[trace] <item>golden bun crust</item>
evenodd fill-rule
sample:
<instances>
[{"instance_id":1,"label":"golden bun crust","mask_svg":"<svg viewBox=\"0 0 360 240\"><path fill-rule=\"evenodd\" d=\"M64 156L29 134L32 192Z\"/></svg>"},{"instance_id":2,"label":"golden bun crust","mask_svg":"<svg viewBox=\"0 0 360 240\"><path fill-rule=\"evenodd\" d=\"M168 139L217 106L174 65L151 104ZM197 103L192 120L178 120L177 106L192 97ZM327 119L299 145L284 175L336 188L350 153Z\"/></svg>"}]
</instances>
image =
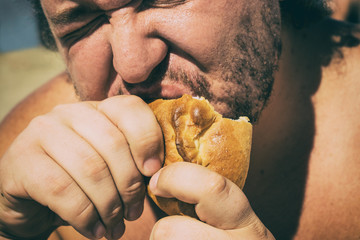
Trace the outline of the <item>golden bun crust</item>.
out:
<instances>
[{"instance_id":1,"label":"golden bun crust","mask_svg":"<svg viewBox=\"0 0 360 240\"><path fill-rule=\"evenodd\" d=\"M219 113L215 112L213 108L205 98L198 99L194 98L189 95L185 95L179 99L169 100L157 100L149 104L157 119L163 131L165 144L165 159L164 166L177 162L185 161L195 163L208 168L224 176L233 182L242 189L246 179L249 165L252 136L252 127L247 117L242 117L238 120L234 120L223 118ZM153 200L163 211L169 215L174 215L178 214L196 217L194 206L175 199L164 198L153 195L149 189L149 195Z\"/></svg>"}]
</instances>

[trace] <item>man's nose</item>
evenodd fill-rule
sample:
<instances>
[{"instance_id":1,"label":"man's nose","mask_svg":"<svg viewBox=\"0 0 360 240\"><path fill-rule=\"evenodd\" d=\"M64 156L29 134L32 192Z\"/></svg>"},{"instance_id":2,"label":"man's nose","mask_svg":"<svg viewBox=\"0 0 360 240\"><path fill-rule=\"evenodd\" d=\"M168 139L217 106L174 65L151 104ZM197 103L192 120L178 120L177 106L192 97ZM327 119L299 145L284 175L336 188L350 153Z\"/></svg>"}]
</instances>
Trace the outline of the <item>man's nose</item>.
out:
<instances>
[{"instance_id":1,"label":"man's nose","mask_svg":"<svg viewBox=\"0 0 360 240\"><path fill-rule=\"evenodd\" d=\"M117 12L113 12L110 19L111 27L112 27L110 41L112 46L113 56L113 64L115 69L123 80L129 83L138 83L146 80L154 68L164 60L168 51L168 47L162 39L158 36L155 23L151 19L151 14L147 14L146 12L136 12L136 10L128 9L122 9Z\"/></svg>"}]
</instances>

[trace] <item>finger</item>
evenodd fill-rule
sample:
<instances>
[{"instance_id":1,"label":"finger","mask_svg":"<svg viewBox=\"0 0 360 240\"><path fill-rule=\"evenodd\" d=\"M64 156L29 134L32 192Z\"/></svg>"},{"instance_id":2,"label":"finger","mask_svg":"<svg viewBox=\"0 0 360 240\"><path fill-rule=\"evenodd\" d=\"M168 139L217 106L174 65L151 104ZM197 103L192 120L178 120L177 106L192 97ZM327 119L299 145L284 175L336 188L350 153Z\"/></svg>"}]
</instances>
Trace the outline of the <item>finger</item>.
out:
<instances>
[{"instance_id":1,"label":"finger","mask_svg":"<svg viewBox=\"0 0 360 240\"><path fill-rule=\"evenodd\" d=\"M97 211L101 218L101 222L98 222L99 230L103 224L109 234L117 223L123 223L122 203L113 179L106 163L94 148L84 139L71 129L62 124L56 122L61 120L50 118L46 123L53 126L48 134L43 134L40 139L40 144L49 156L52 159L72 178L90 200L92 210Z\"/></svg>"},{"instance_id":2,"label":"finger","mask_svg":"<svg viewBox=\"0 0 360 240\"><path fill-rule=\"evenodd\" d=\"M247 199L241 190L233 183L229 180L216 173L196 164L180 162L172 164L162 169L151 178L150 183L150 190L156 195L167 197L173 197L188 203L196 204L195 210L199 218L203 221L218 228L225 229L232 229L245 227L249 225L253 220L257 218L254 212L253 212Z\"/></svg>"},{"instance_id":3,"label":"finger","mask_svg":"<svg viewBox=\"0 0 360 240\"><path fill-rule=\"evenodd\" d=\"M97 105L98 110L102 111L123 133L128 143L134 160L140 172L147 176L151 176L161 167L164 157L164 149L162 131L153 113L147 104L138 97L134 96L117 96L105 100Z\"/></svg>"},{"instance_id":4,"label":"finger","mask_svg":"<svg viewBox=\"0 0 360 240\"><path fill-rule=\"evenodd\" d=\"M98 112L92 104L88 103L84 103L71 110L70 106L60 110L63 115L71 116L64 120L75 132L89 143L101 157L105 161L121 197L124 207L125 218L128 220L134 220L141 216L143 208L143 203L145 195L145 187L142 176L138 170L134 162L127 142L124 136L114 124L104 115ZM105 213L105 215L99 212L106 224L110 224L111 220L108 215L115 216L116 212ZM79 111L83 114L78 115ZM92 116L90 120L88 116Z\"/></svg>"},{"instance_id":5,"label":"finger","mask_svg":"<svg viewBox=\"0 0 360 240\"><path fill-rule=\"evenodd\" d=\"M218 229L214 227L199 221L193 218L182 216L172 216L161 219L157 222L153 228L151 233L150 240L169 240L167 239L176 240L209 240L230 239L230 234L224 230Z\"/></svg>"},{"instance_id":6,"label":"finger","mask_svg":"<svg viewBox=\"0 0 360 240\"><path fill-rule=\"evenodd\" d=\"M271 233L263 225L258 222L254 222L248 226L244 228L232 230L223 230L209 225L190 217L182 216L172 216L161 219L157 222L153 228L151 233L150 240L184 240L182 239L191 240L220 240L241 239L252 239L273 240L275 239Z\"/></svg>"},{"instance_id":7,"label":"finger","mask_svg":"<svg viewBox=\"0 0 360 240\"><path fill-rule=\"evenodd\" d=\"M104 229L99 229L99 225L100 219L96 211L91 202L80 188L64 170L39 148L35 146L31 146L26 150L24 150L23 155L18 155L17 159L22 165L17 167L17 174L12 176L14 178L6 178L10 181L3 181L3 188L10 196L9 200L14 206L14 211L19 213L18 215L25 219L34 219L32 218L40 219L45 223L56 226L66 222L71 225L78 231L85 236L89 238L100 238L104 233ZM26 229L21 232L23 234L28 231L31 231L31 226L27 225ZM29 209L24 208L33 201L34 206ZM39 226L35 220L33 228L37 230ZM43 206L43 210L34 202L37 202ZM49 209L55 213L50 215ZM56 216L60 216L61 222Z\"/></svg>"}]
</instances>

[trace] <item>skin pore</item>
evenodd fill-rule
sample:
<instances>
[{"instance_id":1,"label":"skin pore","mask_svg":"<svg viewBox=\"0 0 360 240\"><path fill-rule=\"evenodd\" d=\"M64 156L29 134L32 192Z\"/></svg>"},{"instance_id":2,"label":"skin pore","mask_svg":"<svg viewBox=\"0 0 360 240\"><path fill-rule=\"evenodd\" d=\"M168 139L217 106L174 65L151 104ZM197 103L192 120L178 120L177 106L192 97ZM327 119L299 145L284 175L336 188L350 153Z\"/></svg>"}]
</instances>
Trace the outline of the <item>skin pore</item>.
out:
<instances>
[{"instance_id":1,"label":"skin pore","mask_svg":"<svg viewBox=\"0 0 360 240\"><path fill-rule=\"evenodd\" d=\"M68 71L78 94L82 100L100 100L118 94L135 94L148 101L161 97L166 98L178 97L187 92L197 96L205 96L218 110L228 117L237 118L243 114L255 121L270 95L273 82L273 73L277 66L280 48L280 16L274 12L277 6L275 2L256 1L240 3L236 1L128 1L81 1L77 3L70 1L45 1L41 2L49 21L59 50L63 55L68 67ZM69 17L56 13L64 9L77 9L85 14L75 18L77 22L68 23Z\"/></svg>"}]
</instances>

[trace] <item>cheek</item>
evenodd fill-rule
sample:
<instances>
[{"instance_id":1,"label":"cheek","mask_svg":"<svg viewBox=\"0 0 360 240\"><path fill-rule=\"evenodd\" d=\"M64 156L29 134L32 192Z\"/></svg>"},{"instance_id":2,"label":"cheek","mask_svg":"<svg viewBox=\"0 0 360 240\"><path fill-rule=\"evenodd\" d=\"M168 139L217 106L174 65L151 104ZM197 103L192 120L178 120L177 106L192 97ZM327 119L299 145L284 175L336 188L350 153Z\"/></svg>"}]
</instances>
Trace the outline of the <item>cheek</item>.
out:
<instances>
[{"instance_id":1,"label":"cheek","mask_svg":"<svg viewBox=\"0 0 360 240\"><path fill-rule=\"evenodd\" d=\"M160 30L162 35L169 43L174 45L178 50L184 52L195 60L197 64L201 65L202 69L209 73L217 71L226 56L227 48L229 44L233 44L239 26L240 16L239 3L235 3L231 6L223 1L203 0L195 1L185 10L180 14L175 12L166 16L167 22L160 21Z\"/></svg>"},{"instance_id":2,"label":"cheek","mask_svg":"<svg viewBox=\"0 0 360 240\"><path fill-rule=\"evenodd\" d=\"M71 47L67 57L67 66L71 77L81 99L88 100L101 100L105 98L113 75L113 57L111 47L107 40L102 36L106 35L102 33L95 33L89 37L80 41Z\"/></svg>"}]
</instances>

